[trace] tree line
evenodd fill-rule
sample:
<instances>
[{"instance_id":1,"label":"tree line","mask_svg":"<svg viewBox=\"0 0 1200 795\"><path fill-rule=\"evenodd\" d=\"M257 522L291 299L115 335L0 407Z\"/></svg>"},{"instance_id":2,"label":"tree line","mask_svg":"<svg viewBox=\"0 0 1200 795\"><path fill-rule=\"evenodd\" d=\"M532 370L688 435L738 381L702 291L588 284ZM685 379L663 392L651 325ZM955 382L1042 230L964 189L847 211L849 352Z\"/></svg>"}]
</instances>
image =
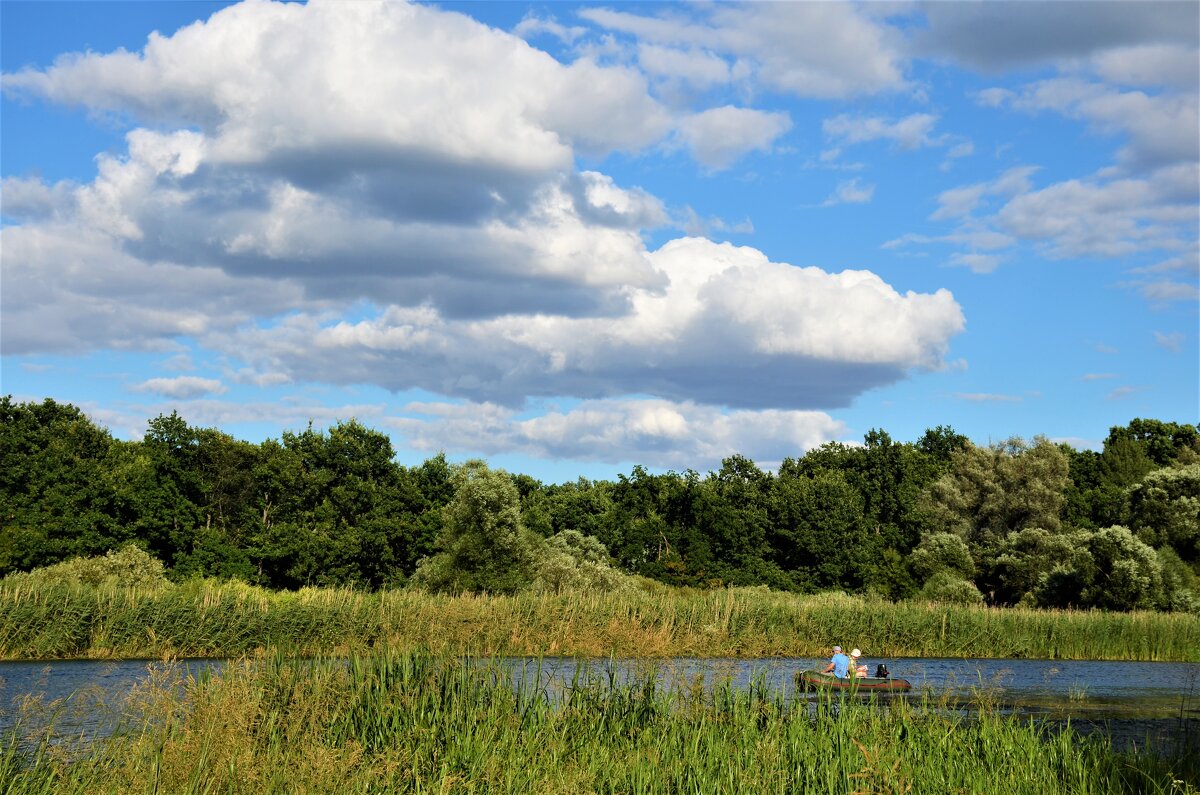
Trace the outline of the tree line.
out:
<instances>
[{"instance_id":1,"label":"tree line","mask_svg":"<svg viewBox=\"0 0 1200 795\"><path fill-rule=\"evenodd\" d=\"M552 484L493 469L481 460L452 465L441 453L414 467L398 464L388 436L349 419L322 431L310 427L253 445L212 428L193 427L175 413L152 419L142 440L118 440L74 406L51 401L20 403L0 398L0 576L136 545L164 563L169 578L235 578L281 590L309 586L396 587L511 592L525 588L615 587L632 574L674 585L705 587L764 585L793 592L834 590L996 605L1200 611L1200 436L1195 425L1144 419L1112 428L1101 451L1080 450L1039 437L979 447L947 426L932 428L914 442L898 442L881 429L868 432L861 445L829 443L783 462L774 473L739 455L726 458L717 471L652 473L639 466L615 479Z\"/></svg>"}]
</instances>

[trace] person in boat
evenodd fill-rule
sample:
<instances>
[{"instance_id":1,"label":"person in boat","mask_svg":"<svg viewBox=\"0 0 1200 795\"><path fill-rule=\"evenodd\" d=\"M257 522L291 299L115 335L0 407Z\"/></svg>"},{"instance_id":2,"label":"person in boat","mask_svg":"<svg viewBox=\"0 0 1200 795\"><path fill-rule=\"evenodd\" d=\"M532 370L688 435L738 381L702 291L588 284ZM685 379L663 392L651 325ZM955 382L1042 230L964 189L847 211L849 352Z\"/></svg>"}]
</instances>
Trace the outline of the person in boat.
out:
<instances>
[{"instance_id":1,"label":"person in boat","mask_svg":"<svg viewBox=\"0 0 1200 795\"><path fill-rule=\"evenodd\" d=\"M851 651L850 657L852 669L856 677L866 677L868 674L868 668L866 664L860 660L861 656L861 651L856 648Z\"/></svg>"},{"instance_id":2,"label":"person in boat","mask_svg":"<svg viewBox=\"0 0 1200 795\"><path fill-rule=\"evenodd\" d=\"M837 678L848 678L850 674L851 659L843 653L842 649L839 645L833 646L833 655L829 663L821 673L828 673L832 672Z\"/></svg>"}]
</instances>

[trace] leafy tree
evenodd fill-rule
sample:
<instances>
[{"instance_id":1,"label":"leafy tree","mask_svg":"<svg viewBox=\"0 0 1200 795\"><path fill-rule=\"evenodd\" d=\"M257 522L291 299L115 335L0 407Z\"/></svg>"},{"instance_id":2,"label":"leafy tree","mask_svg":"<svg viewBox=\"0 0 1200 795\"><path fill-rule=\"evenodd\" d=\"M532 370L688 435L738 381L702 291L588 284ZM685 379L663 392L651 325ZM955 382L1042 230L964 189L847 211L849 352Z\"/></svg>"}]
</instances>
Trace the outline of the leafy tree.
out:
<instances>
[{"instance_id":1,"label":"leafy tree","mask_svg":"<svg viewBox=\"0 0 1200 795\"><path fill-rule=\"evenodd\" d=\"M1148 473L1157 467L1146 451L1147 445L1127 436L1117 436L1106 442L1104 451L1099 458L1098 467L1099 485L1126 488L1138 482Z\"/></svg>"},{"instance_id":2,"label":"leafy tree","mask_svg":"<svg viewBox=\"0 0 1200 795\"><path fill-rule=\"evenodd\" d=\"M942 571L932 576L924 585L918 594L917 598L931 601L955 604L975 605L983 602L983 596L978 589L972 582L949 571Z\"/></svg>"},{"instance_id":3,"label":"leafy tree","mask_svg":"<svg viewBox=\"0 0 1200 795\"><path fill-rule=\"evenodd\" d=\"M405 493L400 468L394 461L390 438L351 419L320 433L310 426L301 433L284 432L281 444L263 443L255 476L258 525L249 545L250 557L266 581L278 587L354 584L375 587L393 581L410 545L415 519L402 499Z\"/></svg>"},{"instance_id":4,"label":"leafy tree","mask_svg":"<svg viewBox=\"0 0 1200 795\"><path fill-rule=\"evenodd\" d=\"M1055 567L1044 579L1038 590L1038 601L1042 606L1059 607L1091 607L1114 610L1152 609L1170 599L1164 588L1161 564L1153 549L1136 538L1127 528L1115 526L1095 531L1078 531L1071 534L1071 540L1077 552L1068 564Z\"/></svg>"},{"instance_id":5,"label":"leafy tree","mask_svg":"<svg viewBox=\"0 0 1200 795\"><path fill-rule=\"evenodd\" d=\"M914 579L905 556L895 549L886 548L879 552L870 569L866 583L866 590L894 601L910 598L916 594L919 584Z\"/></svg>"},{"instance_id":6,"label":"leafy tree","mask_svg":"<svg viewBox=\"0 0 1200 795\"><path fill-rule=\"evenodd\" d=\"M619 474L616 483L605 491L610 504L598 520L595 534L613 555L618 567L625 571L662 579L666 563L678 559L671 536L673 532L666 520L668 483L679 480L673 472L667 475L651 475L640 465L634 467L629 475Z\"/></svg>"},{"instance_id":7,"label":"leafy tree","mask_svg":"<svg viewBox=\"0 0 1200 795\"><path fill-rule=\"evenodd\" d=\"M938 425L934 428L926 430L917 444L917 448L922 452L938 461L941 465L948 466L954 453L970 446L970 441L966 436L956 433L951 426Z\"/></svg>"},{"instance_id":8,"label":"leafy tree","mask_svg":"<svg viewBox=\"0 0 1200 795\"><path fill-rule=\"evenodd\" d=\"M945 470L938 459L920 450L917 446L895 442L885 431L874 429L864 436L864 445L852 459L855 464L851 481L864 497L864 511L884 545L907 552L919 541L924 521L916 508L922 491ZM953 437L941 441L948 447L958 443Z\"/></svg>"},{"instance_id":9,"label":"leafy tree","mask_svg":"<svg viewBox=\"0 0 1200 795\"><path fill-rule=\"evenodd\" d=\"M126 479L122 483L133 492L129 498L136 516L138 537L144 540L151 552L163 561L169 569L174 569L195 546L197 529L202 525L203 486L198 465L199 433L175 412L151 419L140 447L133 451L132 465L125 470Z\"/></svg>"},{"instance_id":10,"label":"leafy tree","mask_svg":"<svg viewBox=\"0 0 1200 795\"><path fill-rule=\"evenodd\" d=\"M697 529L706 541L706 551L711 557L710 570L725 583L743 585L756 583L753 573L769 554L767 535L769 524L768 506L772 484L770 475L761 471L747 458L736 455L723 460L721 469L695 487L692 509Z\"/></svg>"},{"instance_id":11,"label":"leafy tree","mask_svg":"<svg viewBox=\"0 0 1200 795\"><path fill-rule=\"evenodd\" d=\"M789 573L800 590L815 590L827 588L861 588L870 578L879 538L873 531L864 513L862 497L841 472L825 470L811 476L782 476L778 478L774 542L775 561L782 570Z\"/></svg>"},{"instance_id":12,"label":"leafy tree","mask_svg":"<svg viewBox=\"0 0 1200 795\"><path fill-rule=\"evenodd\" d=\"M994 546L1010 532L1029 527L1040 527L1053 531L1058 531L1068 476L1067 458L1060 449L1041 436L1030 445L1017 438L986 448L970 446L952 454L950 471L930 487L925 497L925 505L932 529L958 534L966 540L977 556L986 548Z\"/></svg>"},{"instance_id":13,"label":"leafy tree","mask_svg":"<svg viewBox=\"0 0 1200 795\"><path fill-rule=\"evenodd\" d=\"M1105 450L1121 440L1132 440L1140 446L1154 465L1161 467L1169 465L1186 451L1200 452L1200 432L1195 425L1139 418L1131 421L1128 426L1113 426L1105 442Z\"/></svg>"},{"instance_id":14,"label":"leafy tree","mask_svg":"<svg viewBox=\"0 0 1200 795\"><path fill-rule=\"evenodd\" d=\"M1053 533L1041 528L1031 527L1008 534L1002 543L985 555L979 579L983 589L994 604L1037 606L1041 600L1041 589L1050 573L1057 569L1076 571L1089 571L1092 563L1089 553L1079 545L1078 538L1087 536L1074 533ZM1070 598L1080 598L1077 593Z\"/></svg>"},{"instance_id":15,"label":"leafy tree","mask_svg":"<svg viewBox=\"0 0 1200 795\"><path fill-rule=\"evenodd\" d=\"M1200 561L1200 463L1181 467L1160 469L1149 474L1129 491L1129 507L1130 525L1140 539L1155 547L1168 545L1184 560L1193 564Z\"/></svg>"},{"instance_id":16,"label":"leafy tree","mask_svg":"<svg viewBox=\"0 0 1200 795\"><path fill-rule=\"evenodd\" d=\"M107 431L96 426L78 408L48 399L40 403L13 403L11 396L0 397L0 574L48 565L71 557L99 555L131 539L131 529L113 516L114 490L109 474L115 443Z\"/></svg>"},{"instance_id":17,"label":"leafy tree","mask_svg":"<svg viewBox=\"0 0 1200 795\"><path fill-rule=\"evenodd\" d=\"M780 478L805 475L812 476L819 472L835 470L841 472L849 483L860 495L864 514L882 545L908 553L918 542L926 520L920 509L920 499L923 491L944 472L947 465L915 445L898 443L882 430L874 429L865 435L863 446L851 446L838 443L830 443L810 451L800 460L786 459L780 467ZM967 441L946 427L926 434L931 449L953 450Z\"/></svg>"},{"instance_id":18,"label":"leafy tree","mask_svg":"<svg viewBox=\"0 0 1200 795\"><path fill-rule=\"evenodd\" d=\"M164 566L161 562L133 544L128 544L117 550L111 550L105 555L86 558L75 558L30 571L11 574L3 580L6 584L36 587L60 584L111 585L146 588L167 585Z\"/></svg>"},{"instance_id":19,"label":"leafy tree","mask_svg":"<svg viewBox=\"0 0 1200 795\"><path fill-rule=\"evenodd\" d=\"M1169 547L1164 547L1156 550L1163 577L1164 602L1161 606L1165 609L1181 612L1191 612L1200 613L1200 577L1194 569L1182 560L1174 550Z\"/></svg>"},{"instance_id":20,"label":"leafy tree","mask_svg":"<svg viewBox=\"0 0 1200 795\"><path fill-rule=\"evenodd\" d=\"M603 531L606 516L614 507L610 484L595 483L580 477L577 481L545 488L545 506L550 522L551 535L568 530L576 530L586 536L600 537Z\"/></svg>"},{"instance_id":21,"label":"leafy tree","mask_svg":"<svg viewBox=\"0 0 1200 795\"><path fill-rule=\"evenodd\" d=\"M1084 599L1089 606L1115 610L1149 609L1158 605L1164 596L1161 566L1153 549L1136 538L1127 528L1116 526L1096 531L1088 540L1088 548L1096 565L1094 580L1084 589Z\"/></svg>"},{"instance_id":22,"label":"leafy tree","mask_svg":"<svg viewBox=\"0 0 1200 795\"><path fill-rule=\"evenodd\" d=\"M1064 493L1063 522L1066 526L1095 529L1120 523L1124 517L1126 495L1124 487L1107 480L1102 464L1102 454L1092 450L1076 450L1065 444L1058 447L1068 459L1069 482ZM1113 467L1111 460L1107 466Z\"/></svg>"},{"instance_id":23,"label":"leafy tree","mask_svg":"<svg viewBox=\"0 0 1200 795\"><path fill-rule=\"evenodd\" d=\"M659 521L657 525L661 530L660 545L653 561L647 567L654 577L670 584L699 586L718 585L728 581L728 570L714 553L713 543L721 543L721 535L726 529L735 530L727 524L716 528L717 532L712 532L714 521L726 520L729 515L713 517L721 509L714 505L713 490L705 485L696 471L689 470L681 474L669 473L658 478ZM652 525L643 525L642 529L652 529Z\"/></svg>"},{"instance_id":24,"label":"leafy tree","mask_svg":"<svg viewBox=\"0 0 1200 795\"><path fill-rule=\"evenodd\" d=\"M501 470L491 470L483 461L473 460L462 465L455 474L456 491L453 500L446 508L442 532L437 541L440 552L420 564L412 579L413 584L433 591L511 593L531 585L543 542L525 528L521 519L519 494L511 478Z\"/></svg>"},{"instance_id":25,"label":"leafy tree","mask_svg":"<svg viewBox=\"0 0 1200 795\"><path fill-rule=\"evenodd\" d=\"M925 537L913 551L909 559L912 570L919 581L924 582L939 573L948 572L962 579L971 579L975 573L975 566L966 543L959 536L952 533L935 533Z\"/></svg>"},{"instance_id":26,"label":"leafy tree","mask_svg":"<svg viewBox=\"0 0 1200 795\"><path fill-rule=\"evenodd\" d=\"M587 590L609 592L630 587L629 578L611 567L608 552L599 540L574 530L566 530L548 539L538 556L534 585L539 590L555 593L572 590Z\"/></svg>"},{"instance_id":27,"label":"leafy tree","mask_svg":"<svg viewBox=\"0 0 1200 795\"><path fill-rule=\"evenodd\" d=\"M444 509L454 495L452 468L442 452L416 467L399 469L392 540L395 568L388 578L389 583L399 584L414 572L419 560L433 554L437 537L441 529Z\"/></svg>"}]
</instances>

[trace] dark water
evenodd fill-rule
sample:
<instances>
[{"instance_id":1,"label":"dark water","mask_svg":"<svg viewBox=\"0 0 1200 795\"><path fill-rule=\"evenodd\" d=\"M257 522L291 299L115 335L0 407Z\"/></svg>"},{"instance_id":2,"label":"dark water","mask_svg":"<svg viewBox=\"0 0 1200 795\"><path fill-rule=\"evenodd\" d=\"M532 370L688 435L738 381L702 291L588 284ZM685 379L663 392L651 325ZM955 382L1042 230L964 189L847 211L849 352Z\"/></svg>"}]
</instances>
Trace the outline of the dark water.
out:
<instances>
[{"instance_id":1,"label":"dark water","mask_svg":"<svg viewBox=\"0 0 1200 795\"><path fill-rule=\"evenodd\" d=\"M1102 732L1119 748L1149 748L1170 753L1184 743L1200 743L1200 664L1084 661L903 658L885 660L894 676L909 679L918 698L923 691L950 695L950 703L967 712L981 699L1011 713L1041 720L1053 728L1068 723L1080 733ZM222 660L189 660L176 662L79 660L42 662L0 662L0 734L20 723L22 735L29 736L52 719L57 735L83 741L109 733L121 720L136 723L137 716L123 712L127 695L153 680L221 672ZM665 690L702 688L707 692L722 682L739 689L756 684L791 698L812 698L796 689L795 672L824 665L824 660L800 658L723 659L719 658L678 658L665 660L544 658L505 660L514 683L537 687L550 695L563 692L575 678L626 683L652 677Z\"/></svg>"}]
</instances>

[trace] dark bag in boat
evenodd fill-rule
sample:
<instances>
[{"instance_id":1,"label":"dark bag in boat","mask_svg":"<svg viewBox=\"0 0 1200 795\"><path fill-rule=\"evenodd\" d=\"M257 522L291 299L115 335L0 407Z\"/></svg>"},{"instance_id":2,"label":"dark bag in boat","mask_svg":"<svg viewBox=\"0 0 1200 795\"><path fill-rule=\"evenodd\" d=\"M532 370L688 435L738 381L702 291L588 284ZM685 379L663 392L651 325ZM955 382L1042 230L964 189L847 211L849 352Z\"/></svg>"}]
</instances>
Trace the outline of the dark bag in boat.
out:
<instances>
[{"instance_id":1,"label":"dark bag in boat","mask_svg":"<svg viewBox=\"0 0 1200 795\"><path fill-rule=\"evenodd\" d=\"M875 674L875 678L890 678L890 673L886 665L881 663L877 667Z\"/></svg>"}]
</instances>

